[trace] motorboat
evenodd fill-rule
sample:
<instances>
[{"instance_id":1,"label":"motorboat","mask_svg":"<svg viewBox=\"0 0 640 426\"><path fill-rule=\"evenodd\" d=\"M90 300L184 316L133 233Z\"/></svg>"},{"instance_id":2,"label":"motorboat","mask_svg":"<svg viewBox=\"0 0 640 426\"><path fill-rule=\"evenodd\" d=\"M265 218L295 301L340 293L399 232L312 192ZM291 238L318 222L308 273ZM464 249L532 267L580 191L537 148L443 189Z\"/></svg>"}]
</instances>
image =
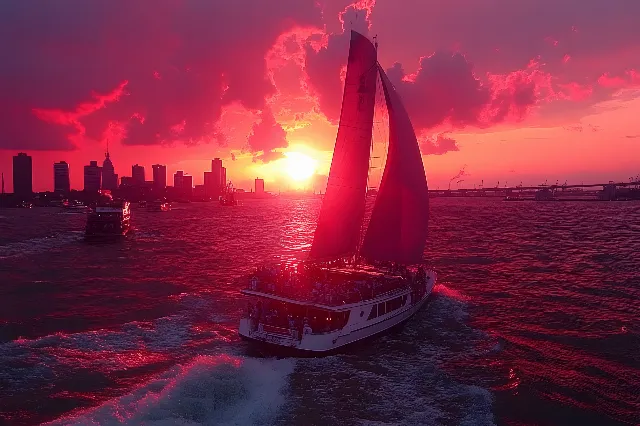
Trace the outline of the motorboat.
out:
<instances>
[{"instance_id":1,"label":"motorboat","mask_svg":"<svg viewBox=\"0 0 640 426\"><path fill-rule=\"evenodd\" d=\"M130 203L127 201L116 201L111 200L98 202L87 214L87 222L85 230L85 240L107 239L125 236L130 232L131 228L130 220L131 216L130 211Z\"/></svg>"}]
</instances>

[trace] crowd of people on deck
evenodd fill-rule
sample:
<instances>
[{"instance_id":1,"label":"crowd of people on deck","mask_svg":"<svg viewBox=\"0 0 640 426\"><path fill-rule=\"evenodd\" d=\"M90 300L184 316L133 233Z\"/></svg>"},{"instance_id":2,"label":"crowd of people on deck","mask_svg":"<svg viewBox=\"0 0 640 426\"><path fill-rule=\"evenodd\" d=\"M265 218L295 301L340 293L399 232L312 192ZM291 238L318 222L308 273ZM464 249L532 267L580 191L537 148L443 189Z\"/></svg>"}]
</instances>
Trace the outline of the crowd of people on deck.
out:
<instances>
[{"instance_id":1,"label":"crowd of people on deck","mask_svg":"<svg viewBox=\"0 0 640 426\"><path fill-rule=\"evenodd\" d=\"M349 269L349 273L340 273L340 269L348 266L350 262L343 260L338 260L333 262L323 263L301 263L294 267L280 266L257 268L250 278L250 290L264 292L288 298L333 306L360 302L402 287L426 282L426 272L422 266L413 271L402 265L392 264L382 264L374 265L376 272L384 272L388 275L368 274L364 268L358 274L358 269Z\"/></svg>"},{"instance_id":2,"label":"crowd of people on deck","mask_svg":"<svg viewBox=\"0 0 640 426\"><path fill-rule=\"evenodd\" d=\"M251 322L251 329L256 330L260 325L273 328L263 330L271 333L274 328L280 329L280 335L284 332L297 339L301 339L304 334L324 333L331 332L344 327L348 319L348 312L330 312L316 309L312 310L308 310L300 305L295 305L287 304L273 300L258 300L256 304L249 302L248 307L248 317Z\"/></svg>"}]
</instances>

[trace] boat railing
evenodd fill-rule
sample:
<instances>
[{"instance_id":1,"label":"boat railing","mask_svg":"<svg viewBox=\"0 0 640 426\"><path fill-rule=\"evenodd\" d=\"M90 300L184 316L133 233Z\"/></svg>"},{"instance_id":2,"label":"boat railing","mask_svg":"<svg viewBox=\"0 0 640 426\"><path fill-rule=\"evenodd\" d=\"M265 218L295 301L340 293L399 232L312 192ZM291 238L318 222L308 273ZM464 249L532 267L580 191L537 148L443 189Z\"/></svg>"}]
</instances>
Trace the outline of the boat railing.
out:
<instances>
[{"instance_id":1,"label":"boat railing","mask_svg":"<svg viewBox=\"0 0 640 426\"><path fill-rule=\"evenodd\" d=\"M260 333L275 335L281 337L288 337L294 340L300 340L301 336L298 330L294 328L290 328L280 327L260 322L256 325L252 324L251 330Z\"/></svg>"},{"instance_id":2,"label":"boat railing","mask_svg":"<svg viewBox=\"0 0 640 426\"><path fill-rule=\"evenodd\" d=\"M406 290L411 284L406 282L403 285L390 287L383 285L379 287L374 286L360 288L356 287L345 293L325 292L321 289L306 286L301 288L293 285L280 284L273 282L265 282L254 277L251 277L249 285L245 289L253 292L276 296L303 302L314 303L329 306L343 306L375 299L402 291Z\"/></svg>"}]
</instances>

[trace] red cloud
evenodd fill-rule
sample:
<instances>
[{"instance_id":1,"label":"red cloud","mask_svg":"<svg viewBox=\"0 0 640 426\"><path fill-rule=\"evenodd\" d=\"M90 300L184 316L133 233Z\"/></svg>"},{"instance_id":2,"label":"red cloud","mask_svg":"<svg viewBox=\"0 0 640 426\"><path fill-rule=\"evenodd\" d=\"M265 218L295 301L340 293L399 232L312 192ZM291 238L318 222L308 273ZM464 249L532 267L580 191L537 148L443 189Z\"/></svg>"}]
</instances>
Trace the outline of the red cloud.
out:
<instances>
[{"instance_id":1,"label":"red cloud","mask_svg":"<svg viewBox=\"0 0 640 426\"><path fill-rule=\"evenodd\" d=\"M286 139L286 134L281 125L276 122L270 110L266 110L261 113L260 121L254 124L252 131L248 138L248 146L251 152L255 153L262 152L262 154L254 157L254 161L257 159L264 162L268 162L282 157L281 153L273 150L280 148L285 148L289 145Z\"/></svg>"},{"instance_id":2,"label":"red cloud","mask_svg":"<svg viewBox=\"0 0 640 426\"><path fill-rule=\"evenodd\" d=\"M605 73L600 76L597 81L600 86L607 88L614 89L618 89L626 87L631 87L635 86L640 85L640 73L634 69L629 69L631 70L627 70L623 76L612 76L608 73Z\"/></svg>"},{"instance_id":3,"label":"red cloud","mask_svg":"<svg viewBox=\"0 0 640 426\"><path fill-rule=\"evenodd\" d=\"M309 88L316 97L320 109L329 121L336 123L339 119L346 68L346 62L350 39L350 30L326 36L320 44L312 38L306 46L305 53L305 70L307 75ZM345 8L339 15L343 30L347 27L358 31L366 35L370 26L370 15L375 4L375 0L359 0Z\"/></svg>"},{"instance_id":4,"label":"red cloud","mask_svg":"<svg viewBox=\"0 0 640 426\"><path fill-rule=\"evenodd\" d=\"M609 73L605 73L599 77L597 81L599 85L608 88L619 88L624 86L628 83L621 77L610 77Z\"/></svg>"},{"instance_id":5,"label":"red cloud","mask_svg":"<svg viewBox=\"0 0 640 426\"><path fill-rule=\"evenodd\" d=\"M459 151L459 147L454 139L439 134L434 138L424 138L420 140L420 148L422 155L441 155L451 151Z\"/></svg>"},{"instance_id":6,"label":"red cloud","mask_svg":"<svg viewBox=\"0 0 640 426\"><path fill-rule=\"evenodd\" d=\"M593 88L590 86L583 86L575 82L564 84L559 84L558 86L560 90L558 93L558 98L575 101L582 101L590 98L593 92Z\"/></svg>"},{"instance_id":7,"label":"red cloud","mask_svg":"<svg viewBox=\"0 0 640 426\"><path fill-rule=\"evenodd\" d=\"M554 95L550 82L550 75L540 70L537 62L531 62L527 68L506 74L489 74L485 83L474 75L472 66L463 55L439 52L429 57L423 57L420 62L420 67L414 75L406 75L399 63L388 71L390 77L402 95L416 127L420 129L429 129L444 123L457 127L471 126L486 127L509 120L519 121L523 119L534 105Z\"/></svg>"}]
</instances>

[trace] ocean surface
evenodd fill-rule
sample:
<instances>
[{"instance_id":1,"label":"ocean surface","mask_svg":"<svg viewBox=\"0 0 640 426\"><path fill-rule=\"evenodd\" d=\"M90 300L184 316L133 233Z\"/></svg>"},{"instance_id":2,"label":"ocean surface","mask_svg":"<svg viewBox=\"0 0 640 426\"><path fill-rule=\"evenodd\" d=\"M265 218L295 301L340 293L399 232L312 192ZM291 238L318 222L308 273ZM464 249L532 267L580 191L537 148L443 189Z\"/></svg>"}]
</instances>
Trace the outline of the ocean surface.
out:
<instances>
[{"instance_id":1,"label":"ocean surface","mask_svg":"<svg viewBox=\"0 0 640 426\"><path fill-rule=\"evenodd\" d=\"M132 218L136 233L120 243L92 245L81 241L86 217L53 208L0 209L0 424L25 425L41 423L119 425L250 425L607 425L640 424L640 203L570 202L545 203L439 198L431 200L430 233L426 254L440 281L426 306L402 329L338 355L318 359L257 358L237 336L237 323L247 303L238 293L240 277L256 265L275 259L304 258L309 248L320 203L319 199L246 201L239 207L224 207L214 203L177 204L171 212L153 213L134 207Z\"/></svg>"}]
</instances>

